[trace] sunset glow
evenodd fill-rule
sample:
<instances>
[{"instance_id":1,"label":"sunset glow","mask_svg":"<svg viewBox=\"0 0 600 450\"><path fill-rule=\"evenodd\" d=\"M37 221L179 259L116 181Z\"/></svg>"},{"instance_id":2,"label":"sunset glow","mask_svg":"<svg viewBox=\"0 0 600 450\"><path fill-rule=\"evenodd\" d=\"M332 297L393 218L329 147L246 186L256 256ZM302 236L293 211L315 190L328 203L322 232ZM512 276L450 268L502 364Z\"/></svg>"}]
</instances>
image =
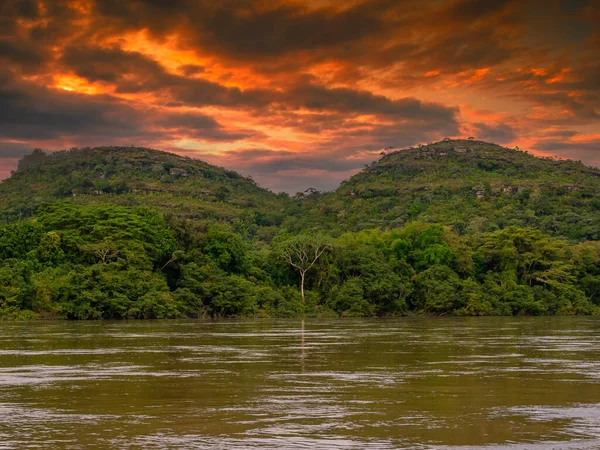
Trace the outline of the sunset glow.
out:
<instances>
[{"instance_id":1,"label":"sunset glow","mask_svg":"<svg viewBox=\"0 0 600 450\"><path fill-rule=\"evenodd\" d=\"M199 158L251 175L265 187L293 192L311 187L330 189L374 159L386 146L400 148L450 137L472 136L504 145L525 148L534 153L583 160L586 164L600 165L600 114L598 5L594 0L577 2L440 0L403 2L379 0L353 2L272 0L258 2L186 0L9 0L0 6L0 177L7 177L19 158L33 148L62 149L75 146L124 145L146 146Z\"/></svg>"}]
</instances>

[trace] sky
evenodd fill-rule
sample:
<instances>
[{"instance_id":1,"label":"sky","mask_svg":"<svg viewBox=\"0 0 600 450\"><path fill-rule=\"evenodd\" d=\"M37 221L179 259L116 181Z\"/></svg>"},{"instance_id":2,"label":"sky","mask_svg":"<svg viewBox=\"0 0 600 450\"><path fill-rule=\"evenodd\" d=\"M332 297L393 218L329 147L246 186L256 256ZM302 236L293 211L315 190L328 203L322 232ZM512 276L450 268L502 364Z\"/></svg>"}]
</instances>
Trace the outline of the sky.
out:
<instances>
[{"instance_id":1,"label":"sky","mask_svg":"<svg viewBox=\"0 0 600 450\"><path fill-rule=\"evenodd\" d=\"M533 154L574 159L600 167L600 0L220 0L4 0L0 2L0 179L7 178L21 157L37 147L49 150L88 146L143 146L191 156L253 176L265 188L293 193L311 188L330 190L375 159L385 147L403 148L446 138L475 138L529 150Z\"/></svg>"}]
</instances>

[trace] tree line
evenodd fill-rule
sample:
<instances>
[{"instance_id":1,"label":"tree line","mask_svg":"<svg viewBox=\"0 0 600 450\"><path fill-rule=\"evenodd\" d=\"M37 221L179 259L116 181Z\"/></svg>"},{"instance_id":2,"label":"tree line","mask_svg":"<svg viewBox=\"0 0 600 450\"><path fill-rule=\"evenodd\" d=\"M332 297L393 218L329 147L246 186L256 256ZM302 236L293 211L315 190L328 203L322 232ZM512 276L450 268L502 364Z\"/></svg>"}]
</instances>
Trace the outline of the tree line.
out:
<instances>
[{"instance_id":1,"label":"tree line","mask_svg":"<svg viewBox=\"0 0 600 450\"><path fill-rule=\"evenodd\" d=\"M573 243L532 228L513 227L462 235L454 228L414 221L397 228L373 228L334 234L318 228L295 232L283 227L249 235L234 224L164 215L151 208L100 204L56 203L39 204L33 218L0 225L0 318L121 319L199 317L393 316L415 314L440 315L521 315L596 314L600 307L600 242Z\"/></svg>"}]
</instances>

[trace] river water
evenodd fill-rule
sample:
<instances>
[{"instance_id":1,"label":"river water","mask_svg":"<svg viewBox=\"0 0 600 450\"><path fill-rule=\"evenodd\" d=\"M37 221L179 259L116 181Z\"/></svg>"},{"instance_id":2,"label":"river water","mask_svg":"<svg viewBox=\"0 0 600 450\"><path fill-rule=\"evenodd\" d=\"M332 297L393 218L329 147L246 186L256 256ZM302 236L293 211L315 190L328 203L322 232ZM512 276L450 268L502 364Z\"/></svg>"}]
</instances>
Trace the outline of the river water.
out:
<instances>
[{"instance_id":1,"label":"river water","mask_svg":"<svg viewBox=\"0 0 600 450\"><path fill-rule=\"evenodd\" d=\"M0 323L0 449L56 448L199 449L284 448L321 449L600 449L600 318L555 317L551 318L404 318L391 320L273 321L181 321Z\"/></svg>"}]
</instances>

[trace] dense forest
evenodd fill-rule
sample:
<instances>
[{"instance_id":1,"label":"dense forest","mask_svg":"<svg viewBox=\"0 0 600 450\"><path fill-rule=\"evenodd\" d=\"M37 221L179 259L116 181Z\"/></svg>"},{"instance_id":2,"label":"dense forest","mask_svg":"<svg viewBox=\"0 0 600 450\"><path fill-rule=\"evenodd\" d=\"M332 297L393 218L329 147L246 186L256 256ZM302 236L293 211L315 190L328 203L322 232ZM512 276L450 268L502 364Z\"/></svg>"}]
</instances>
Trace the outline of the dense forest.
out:
<instances>
[{"instance_id":1,"label":"dense forest","mask_svg":"<svg viewBox=\"0 0 600 450\"><path fill-rule=\"evenodd\" d=\"M520 315L595 314L600 312L600 171L577 162L534 157L528 153L474 140L446 140L416 148L387 152L332 193L309 190L291 197L261 188L250 178L200 161L144 148L85 148L47 154L38 149L21 160L18 170L0 185L0 318L118 319L200 317L386 316L416 314L445 315Z\"/></svg>"}]
</instances>

